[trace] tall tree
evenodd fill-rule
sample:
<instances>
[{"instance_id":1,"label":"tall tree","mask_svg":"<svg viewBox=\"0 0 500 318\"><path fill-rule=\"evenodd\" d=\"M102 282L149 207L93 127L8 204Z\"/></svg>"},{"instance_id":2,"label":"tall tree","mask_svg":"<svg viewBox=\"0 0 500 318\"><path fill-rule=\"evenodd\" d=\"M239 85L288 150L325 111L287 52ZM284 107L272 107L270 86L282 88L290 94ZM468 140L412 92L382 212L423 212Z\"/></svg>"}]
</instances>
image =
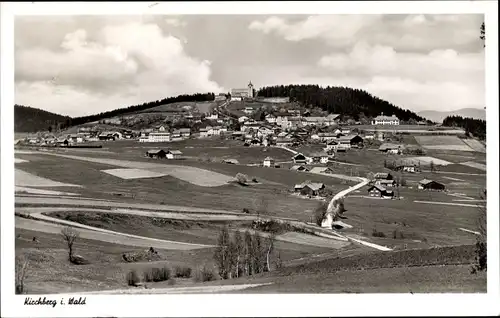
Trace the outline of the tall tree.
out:
<instances>
[{"instance_id":1,"label":"tall tree","mask_svg":"<svg viewBox=\"0 0 500 318\"><path fill-rule=\"evenodd\" d=\"M480 28L480 39L483 40L483 47L485 47L485 24L483 21Z\"/></svg>"},{"instance_id":2,"label":"tall tree","mask_svg":"<svg viewBox=\"0 0 500 318\"><path fill-rule=\"evenodd\" d=\"M239 277L241 269L241 261L244 256L244 243L240 232L236 231L234 235L233 243L235 256L236 257L235 268L235 277Z\"/></svg>"},{"instance_id":3,"label":"tall tree","mask_svg":"<svg viewBox=\"0 0 500 318\"><path fill-rule=\"evenodd\" d=\"M220 231L218 239L216 248L214 254L214 259L218 268L220 277L223 279L227 279L230 278L230 273L232 268L233 258L232 254L233 250L228 229L225 225Z\"/></svg>"}]
</instances>

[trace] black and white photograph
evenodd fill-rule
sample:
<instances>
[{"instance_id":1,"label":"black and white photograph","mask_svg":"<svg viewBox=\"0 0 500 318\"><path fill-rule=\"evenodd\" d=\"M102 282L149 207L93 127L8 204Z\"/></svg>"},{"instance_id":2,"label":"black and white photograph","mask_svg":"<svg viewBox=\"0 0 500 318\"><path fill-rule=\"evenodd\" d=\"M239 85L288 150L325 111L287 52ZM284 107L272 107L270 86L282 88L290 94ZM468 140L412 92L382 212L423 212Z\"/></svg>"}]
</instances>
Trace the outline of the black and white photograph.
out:
<instances>
[{"instance_id":1,"label":"black and white photograph","mask_svg":"<svg viewBox=\"0 0 500 318\"><path fill-rule=\"evenodd\" d=\"M79 12L66 3L67 13L57 12L58 6L34 2L43 11L15 14L14 5L2 24L2 290L20 310L9 310L9 315L81 315L105 297L123 296L102 314L124 317L146 315L132 297L147 295L159 302L195 296L174 313L202 313L211 302L202 298L212 296L217 307L232 306L241 316L247 310L234 304L266 294L280 295L279 306L330 307L323 315L349 314L348 306L363 307L355 298L374 294L388 304L404 293L410 303L415 295L471 295L488 300L498 296L498 63L498 37L498 3L485 1L466 2L463 13L449 1L416 12L389 2L372 3L377 12L340 10L341 2L321 5L315 14L299 10L299 1L283 12L266 12L265 3L220 3L212 8L235 5L232 12L188 12L196 3L185 3L175 10L163 2L143 3L137 11L117 10L121 3L91 4L92 10ZM351 299L338 314L336 309L344 296ZM491 305L481 310L498 314L498 306ZM261 308L260 315L278 313ZM491 239L496 249L486 249ZM494 194L487 201L487 187Z\"/></svg>"}]
</instances>

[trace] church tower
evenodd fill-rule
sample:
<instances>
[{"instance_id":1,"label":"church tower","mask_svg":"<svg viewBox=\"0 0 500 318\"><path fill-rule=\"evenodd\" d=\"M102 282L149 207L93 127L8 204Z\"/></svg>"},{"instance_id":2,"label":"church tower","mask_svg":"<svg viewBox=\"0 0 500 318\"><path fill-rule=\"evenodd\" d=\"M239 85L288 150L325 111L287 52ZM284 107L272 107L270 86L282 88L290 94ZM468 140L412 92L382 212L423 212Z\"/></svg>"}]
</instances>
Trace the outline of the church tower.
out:
<instances>
[{"instance_id":1,"label":"church tower","mask_svg":"<svg viewBox=\"0 0 500 318\"><path fill-rule=\"evenodd\" d=\"M254 87L251 81L250 81L248 85L248 96L249 98L253 98L254 97L253 94L253 89Z\"/></svg>"}]
</instances>

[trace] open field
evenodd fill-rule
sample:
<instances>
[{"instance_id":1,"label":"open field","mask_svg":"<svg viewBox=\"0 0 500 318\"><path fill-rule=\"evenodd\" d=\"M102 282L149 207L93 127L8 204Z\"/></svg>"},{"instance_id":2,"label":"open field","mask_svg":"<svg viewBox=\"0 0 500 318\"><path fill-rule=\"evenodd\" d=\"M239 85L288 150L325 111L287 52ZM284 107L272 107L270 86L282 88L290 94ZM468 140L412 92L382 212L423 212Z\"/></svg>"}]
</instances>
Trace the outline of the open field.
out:
<instances>
[{"instance_id":1,"label":"open field","mask_svg":"<svg viewBox=\"0 0 500 318\"><path fill-rule=\"evenodd\" d=\"M451 164L451 162L433 157L427 156L421 156L417 157L409 157L408 159L414 162L418 162L422 165L426 165L424 166L430 165L431 162L436 165L442 166L446 166L450 164Z\"/></svg>"},{"instance_id":2,"label":"open field","mask_svg":"<svg viewBox=\"0 0 500 318\"><path fill-rule=\"evenodd\" d=\"M156 249L161 257L160 261L128 263L123 261L122 254L127 253L139 253L144 252L145 248L136 247L119 244L114 244L83 238L78 239L75 244L75 252L90 261L91 265L72 265L68 263L65 245L60 235L56 233L46 233L34 231L28 229L16 228L16 255L26 255L30 261L30 268L26 282L28 293L57 293L128 288L125 276L131 269L135 269L142 277L142 271L153 266L159 267L168 266L173 270L175 266L190 266L194 271L204 265L213 267L213 249L209 248L193 250L174 250ZM305 246L283 242L276 242L276 250L283 261L306 257L308 255L324 253L332 249L327 249L304 245ZM185 285L191 286L202 285L193 282L189 279L176 278L176 285L180 286ZM38 242L33 242L32 237L37 237Z\"/></svg>"},{"instance_id":3,"label":"open field","mask_svg":"<svg viewBox=\"0 0 500 318\"><path fill-rule=\"evenodd\" d=\"M353 270L339 271L335 275L327 274L316 274L294 275L272 279L256 279L251 282L269 282L273 281L273 285L255 287L237 293L327 293L447 293L486 293L486 274L470 275L470 265L449 265L447 266L431 266L400 268L386 268L367 270Z\"/></svg>"},{"instance_id":4,"label":"open field","mask_svg":"<svg viewBox=\"0 0 500 318\"><path fill-rule=\"evenodd\" d=\"M79 185L67 183L63 183L55 181L32 174L19 169L15 169L15 186L44 187L79 187Z\"/></svg>"},{"instance_id":5,"label":"open field","mask_svg":"<svg viewBox=\"0 0 500 318\"><path fill-rule=\"evenodd\" d=\"M470 162L463 162L460 164L467 166L477 169L485 171L487 171L486 164L485 164L474 162L468 161Z\"/></svg>"},{"instance_id":6,"label":"open field","mask_svg":"<svg viewBox=\"0 0 500 318\"><path fill-rule=\"evenodd\" d=\"M305 176L297 172L290 173L286 170L243 166L239 167L225 164L199 164L206 168L217 171L214 166L220 167L223 173L228 171L223 169L233 169L233 177L238 172L248 173L250 177L255 176L250 172L257 171L264 175L269 174L278 181L290 182L285 188L282 184L258 184L245 187L234 184L230 184L220 187L201 187L168 176L148 179L133 179L125 180L106 174L99 170L110 169L105 165L53 156L46 156L46 161L39 161L35 164L29 162L22 168L29 172L36 173L42 176L50 176L60 182L73 182L76 178L85 188L75 191L83 196L101 199L119 199L127 203L155 203L201 207L241 211L243 208L247 208L253 213L264 201L267 206L269 213L289 217L294 217L308 221L310 214L303 211L314 209L318 203L317 201L307 200L290 196L288 192L295 184L311 179L330 181L329 185L334 186L339 183L338 179L315 175ZM281 174L290 176L284 180L280 180ZM258 177L260 182L264 182Z\"/></svg>"},{"instance_id":7,"label":"open field","mask_svg":"<svg viewBox=\"0 0 500 318\"><path fill-rule=\"evenodd\" d=\"M486 148L484 144L477 140L473 139L463 139L463 142L467 144L469 147L475 151L483 153L486 153Z\"/></svg>"},{"instance_id":8,"label":"open field","mask_svg":"<svg viewBox=\"0 0 500 318\"><path fill-rule=\"evenodd\" d=\"M162 105L137 112L137 113L141 114L146 113L159 113L164 112L183 111L197 111L201 113L206 113L211 111L217 104L217 102L180 102L176 103L173 103Z\"/></svg>"},{"instance_id":9,"label":"open field","mask_svg":"<svg viewBox=\"0 0 500 318\"><path fill-rule=\"evenodd\" d=\"M124 179L133 179L150 178L166 176L168 174L140 169L111 169L107 170L103 170L101 171L117 177Z\"/></svg>"},{"instance_id":10,"label":"open field","mask_svg":"<svg viewBox=\"0 0 500 318\"><path fill-rule=\"evenodd\" d=\"M29 161L17 158L14 158L14 163L17 164L25 162L27 162Z\"/></svg>"},{"instance_id":11,"label":"open field","mask_svg":"<svg viewBox=\"0 0 500 318\"><path fill-rule=\"evenodd\" d=\"M468 151L473 151L463 140L455 136L415 136L415 138L420 145L426 149L438 149L447 150Z\"/></svg>"}]
</instances>

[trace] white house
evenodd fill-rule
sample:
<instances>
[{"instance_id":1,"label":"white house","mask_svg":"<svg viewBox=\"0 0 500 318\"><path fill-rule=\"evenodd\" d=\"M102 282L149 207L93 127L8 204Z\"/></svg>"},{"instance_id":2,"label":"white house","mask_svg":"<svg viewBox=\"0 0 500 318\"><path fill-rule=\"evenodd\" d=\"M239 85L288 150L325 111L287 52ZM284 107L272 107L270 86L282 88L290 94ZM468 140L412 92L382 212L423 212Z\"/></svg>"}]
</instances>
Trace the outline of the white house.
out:
<instances>
[{"instance_id":1,"label":"white house","mask_svg":"<svg viewBox=\"0 0 500 318\"><path fill-rule=\"evenodd\" d=\"M250 115L254 113L254 109L251 107L245 107L245 109L243 111L245 114Z\"/></svg>"},{"instance_id":2,"label":"white house","mask_svg":"<svg viewBox=\"0 0 500 318\"><path fill-rule=\"evenodd\" d=\"M238 122L240 123L244 123L244 122L248 121L249 117L245 116L242 116L238 118Z\"/></svg>"},{"instance_id":3,"label":"white house","mask_svg":"<svg viewBox=\"0 0 500 318\"><path fill-rule=\"evenodd\" d=\"M266 167L273 167L275 162L271 157L266 157L263 162L263 166Z\"/></svg>"},{"instance_id":4,"label":"white house","mask_svg":"<svg viewBox=\"0 0 500 318\"><path fill-rule=\"evenodd\" d=\"M400 120L395 116L394 115L390 116L384 116L383 113L381 115L374 118L371 123L373 124L371 125L398 125L400 124Z\"/></svg>"},{"instance_id":5,"label":"white house","mask_svg":"<svg viewBox=\"0 0 500 318\"><path fill-rule=\"evenodd\" d=\"M148 142L169 142L171 139L171 134L168 132L163 131L161 132L153 132L149 133L148 140Z\"/></svg>"},{"instance_id":6,"label":"white house","mask_svg":"<svg viewBox=\"0 0 500 318\"><path fill-rule=\"evenodd\" d=\"M275 124L277 119L273 114L269 114L265 116L265 121L271 124Z\"/></svg>"},{"instance_id":7,"label":"white house","mask_svg":"<svg viewBox=\"0 0 500 318\"><path fill-rule=\"evenodd\" d=\"M209 137L210 135L209 136L209 131L211 131L211 128L212 127L208 126L204 128L201 128L199 132L200 132L200 137L203 138Z\"/></svg>"}]
</instances>

